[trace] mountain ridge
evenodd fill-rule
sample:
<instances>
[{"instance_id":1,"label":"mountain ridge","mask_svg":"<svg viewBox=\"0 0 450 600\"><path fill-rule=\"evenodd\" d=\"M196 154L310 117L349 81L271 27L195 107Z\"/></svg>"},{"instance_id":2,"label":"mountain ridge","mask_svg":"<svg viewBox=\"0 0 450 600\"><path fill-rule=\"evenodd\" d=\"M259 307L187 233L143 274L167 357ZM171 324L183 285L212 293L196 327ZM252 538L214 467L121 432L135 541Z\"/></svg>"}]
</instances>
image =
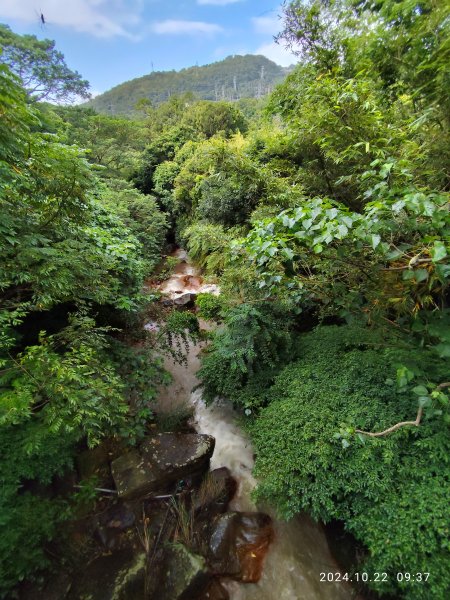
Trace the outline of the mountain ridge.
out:
<instances>
[{"instance_id":1,"label":"mountain ridge","mask_svg":"<svg viewBox=\"0 0 450 600\"><path fill-rule=\"evenodd\" d=\"M201 66L194 66L175 71L157 71L122 83L88 101L85 105L102 113L131 115L136 112L135 106L139 100L146 99L156 106L167 100L171 95L192 92L200 99L209 100L238 100L242 98L260 98L270 93L275 85L281 82L293 67L281 67L263 55L232 55L220 61Z\"/></svg>"}]
</instances>

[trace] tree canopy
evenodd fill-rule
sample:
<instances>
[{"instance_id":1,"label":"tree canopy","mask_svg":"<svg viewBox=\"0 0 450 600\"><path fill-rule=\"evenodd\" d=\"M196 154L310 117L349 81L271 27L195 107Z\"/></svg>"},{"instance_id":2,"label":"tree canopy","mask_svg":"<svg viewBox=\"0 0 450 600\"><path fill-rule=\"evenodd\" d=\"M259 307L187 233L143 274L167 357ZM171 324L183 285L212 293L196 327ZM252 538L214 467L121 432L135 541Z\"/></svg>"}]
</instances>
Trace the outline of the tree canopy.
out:
<instances>
[{"instance_id":1,"label":"tree canopy","mask_svg":"<svg viewBox=\"0 0 450 600\"><path fill-rule=\"evenodd\" d=\"M121 436L132 443L140 436L151 413L148 404L164 375L159 363L148 346L131 349L113 336L118 324L125 329L132 314L137 315L142 299L143 277L158 263L167 223L153 199L147 199L118 179L111 188L99 180L83 149L65 143L64 136L56 133L61 124L55 119L49 132L45 125L53 118L34 103L30 104L20 80L5 64L0 64L0 174L0 418L0 505L2 534L0 544L0 596L7 598L12 586L49 564L43 545L56 534L59 521L70 518L70 508L62 498L49 499L29 490L23 491L24 482L32 480L46 484L69 468L74 458L76 444L83 441L92 447L109 435ZM114 313L116 327L97 321L98 313ZM127 366L133 364L133 376Z\"/></svg>"},{"instance_id":2,"label":"tree canopy","mask_svg":"<svg viewBox=\"0 0 450 600\"><path fill-rule=\"evenodd\" d=\"M8 26L0 24L0 62L5 64L20 78L29 98L37 101L62 102L68 102L77 98L89 98L89 83L77 72L72 70L66 65L63 54L55 48L55 42L48 39L38 40L36 36L30 35L21 36L12 32Z\"/></svg>"}]
</instances>

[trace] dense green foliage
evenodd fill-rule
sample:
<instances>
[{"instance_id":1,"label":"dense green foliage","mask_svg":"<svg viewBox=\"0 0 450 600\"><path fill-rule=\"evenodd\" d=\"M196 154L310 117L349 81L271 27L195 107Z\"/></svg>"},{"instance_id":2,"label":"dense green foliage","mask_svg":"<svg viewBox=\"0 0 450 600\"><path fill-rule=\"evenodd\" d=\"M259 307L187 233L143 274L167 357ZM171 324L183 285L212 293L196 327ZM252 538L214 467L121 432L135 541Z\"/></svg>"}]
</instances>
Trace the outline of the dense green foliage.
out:
<instances>
[{"instance_id":1,"label":"dense green foliage","mask_svg":"<svg viewBox=\"0 0 450 600\"><path fill-rule=\"evenodd\" d=\"M53 498L48 486L56 475L61 475L72 463L76 443L84 441L92 447L107 435L120 436L133 442L142 434L150 414L149 403L163 377L161 365L152 356L152 347L129 348L113 337L114 329L96 322L96 313L112 314L111 322L125 327L139 307L144 276L157 261L166 231L166 220L152 198L147 198L118 179L108 185L99 181L81 149L74 145L66 145L59 121L48 111L29 106L19 81L5 65L0 65L0 164L1 176L0 199L0 414L1 494L0 595L7 596L10 587L49 563L43 545L56 534L58 522L68 516L61 499Z\"/></svg>"},{"instance_id":2,"label":"dense green foliage","mask_svg":"<svg viewBox=\"0 0 450 600\"><path fill-rule=\"evenodd\" d=\"M254 391L265 387L271 379L279 366L289 358L291 349L291 337L289 333L289 320L282 306L274 304L242 304L228 310L224 319L224 325L216 334L203 360L199 375L204 383L204 396L207 401L212 401L216 396L226 397L239 402L247 407L252 406L255 402L253 398Z\"/></svg>"},{"instance_id":3,"label":"dense green foliage","mask_svg":"<svg viewBox=\"0 0 450 600\"><path fill-rule=\"evenodd\" d=\"M141 245L141 255L146 261L144 266L147 273L152 271L159 261L167 227L167 218L159 209L154 197L144 195L134 188L127 182L120 179L108 181L108 185L103 194L103 201L106 207L118 214L123 222L136 237Z\"/></svg>"},{"instance_id":4,"label":"dense green foliage","mask_svg":"<svg viewBox=\"0 0 450 600\"><path fill-rule=\"evenodd\" d=\"M97 171L101 177L110 177L129 179L138 167L141 155L146 143L146 133L142 125L125 118L107 116L97 114L93 110L80 107L74 107L68 108L58 107L56 111L63 121L61 127L69 144L75 144L87 150L87 157L90 163L103 167Z\"/></svg>"},{"instance_id":5,"label":"dense green foliage","mask_svg":"<svg viewBox=\"0 0 450 600\"><path fill-rule=\"evenodd\" d=\"M221 323L204 355L201 372L206 400L225 395L256 418L249 424L257 449L258 496L272 502L286 517L304 509L320 520L340 519L368 551L361 568L379 572L431 572L429 583L413 587L390 576L390 585L373 588L411 598L445 598L445 573L449 565L445 498L448 493L448 360L450 353L448 291L450 243L449 190L448 25L444 3L315 1L286 3L285 28L279 39L290 44L303 60L269 98L265 121L252 122L245 136L190 142L176 151L165 169L165 188L171 199L170 207L192 257L212 274L220 275L224 295L220 312ZM311 334L298 333L324 323Z\"/></svg>"},{"instance_id":6,"label":"dense green foliage","mask_svg":"<svg viewBox=\"0 0 450 600\"><path fill-rule=\"evenodd\" d=\"M223 303L221 297L215 295L211 293L201 293L197 295L196 301L196 305L199 310L199 316L207 320L212 320L219 321L221 312L223 308Z\"/></svg>"},{"instance_id":7,"label":"dense green foliage","mask_svg":"<svg viewBox=\"0 0 450 600\"><path fill-rule=\"evenodd\" d=\"M360 570L389 573L389 583L373 585L378 591L395 592L396 572L430 573L430 585L404 583L400 587L407 598L445 598L447 586L448 550L447 494L449 482L449 438L438 417L431 418L416 429L404 429L388 437L369 440L363 436L349 445L342 445L336 433L341 422L367 430L382 430L397 421L411 418L411 389L398 389L394 384L396 365L405 363L427 382L437 382L447 375L445 361L436 362L432 355L406 348L386 349L386 339L367 330L348 327L323 327L303 336L299 342L300 359L284 369L276 379L275 385L263 394L270 403L251 425L257 455L256 474L261 480L257 497L275 503L284 516L289 517L305 509L319 520L339 519L345 521L347 529L366 545L368 553ZM445 406L446 421L450 422L447 402Z\"/></svg>"},{"instance_id":8,"label":"dense green foliage","mask_svg":"<svg viewBox=\"0 0 450 600\"><path fill-rule=\"evenodd\" d=\"M132 115L136 113L136 104L144 99L151 105L156 106L166 101L171 97L189 92L193 93L200 99L216 101L223 100L235 100L250 98L260 98L268 94L272 87L284 78L288 70L275 64L264 56L247 55L243 56L235 55L218 62L203 66L192 67L179 71L155 72L119 85L91 100L88 104L101 113ZM140 102L139 107L145 106Z\"/></svg>"}]
</instances>

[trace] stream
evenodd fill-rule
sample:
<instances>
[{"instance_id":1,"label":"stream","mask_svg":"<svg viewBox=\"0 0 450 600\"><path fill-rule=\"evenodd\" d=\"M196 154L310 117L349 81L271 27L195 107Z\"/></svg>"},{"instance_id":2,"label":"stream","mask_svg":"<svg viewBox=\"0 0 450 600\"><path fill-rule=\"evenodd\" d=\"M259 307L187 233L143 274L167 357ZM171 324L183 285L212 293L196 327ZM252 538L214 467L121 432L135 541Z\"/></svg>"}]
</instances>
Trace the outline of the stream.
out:
<instances>
[{"instance_id":1,"label":"stream","mask_svg":"<svg viewBox=\"0 0 450 600\"><path fill-rule=\"evenodd\" d=\"M211 461L211 469L227 466L238 483L238 491L230 506L231 510L246 511L263 510L271 515L274 521L275 538L265 559L263 575L258 583L247 584L229 580L224 582L232 600L348 600L356 597L356 591L344 582L320 582L320 573L336 572L340 569L331 554L322 526L314 522L306 515L300 515L288 522L278 520L274 511L267 507L256 507L251 498L251 493L257 483L253 476L254 456L252 445L246 434L238 425L237 415L230 403L225 400L217 400L207 407L202 399L201 389L192 390L199 382L195 374L200 366L199 357L203 343L189 344L187 365L180 365L166 357L164 366L173 376L172 384L161 390L156 408L160 412L169 411L186 404L194 408L192 423L198 433L213 435L216 440L215 450ZM174 254L180 260L173 275L160 286L160 291L172 300L183 294L204 292L219 293L219 288L213 284L204 284L200 273L189 261L185 252L179 248ZM200 321L201 328L207 328L210 324Z\"/></svg>"}]
</instances>

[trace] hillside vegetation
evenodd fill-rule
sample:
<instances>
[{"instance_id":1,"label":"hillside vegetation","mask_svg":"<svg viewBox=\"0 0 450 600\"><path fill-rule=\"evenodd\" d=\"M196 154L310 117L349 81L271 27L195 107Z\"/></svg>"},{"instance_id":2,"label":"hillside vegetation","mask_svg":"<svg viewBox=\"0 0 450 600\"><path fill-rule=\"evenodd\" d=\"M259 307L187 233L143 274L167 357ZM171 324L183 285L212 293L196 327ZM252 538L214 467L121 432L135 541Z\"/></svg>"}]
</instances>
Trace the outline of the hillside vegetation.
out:
<instances>
[{"instance_id":1,"label":"hillside vegetation","mask_svg":"<svg viewBox=\"0 0 450 600\"><path fill-rule=\"evenodd\" d=\"M261 98L271 92L276 84L282 81L289 70L278 65L263 56L248 55L242 56L236 55L212 64L187 68L180 71L159 71L123 83L89 101L87 105L101 113L129 115L136 115L136 105L139 101L147 100L155 107L173 96L190 92L200 99L216 101L221 100L238 100L244 98Z\"/></svg>"}]
</instances>

